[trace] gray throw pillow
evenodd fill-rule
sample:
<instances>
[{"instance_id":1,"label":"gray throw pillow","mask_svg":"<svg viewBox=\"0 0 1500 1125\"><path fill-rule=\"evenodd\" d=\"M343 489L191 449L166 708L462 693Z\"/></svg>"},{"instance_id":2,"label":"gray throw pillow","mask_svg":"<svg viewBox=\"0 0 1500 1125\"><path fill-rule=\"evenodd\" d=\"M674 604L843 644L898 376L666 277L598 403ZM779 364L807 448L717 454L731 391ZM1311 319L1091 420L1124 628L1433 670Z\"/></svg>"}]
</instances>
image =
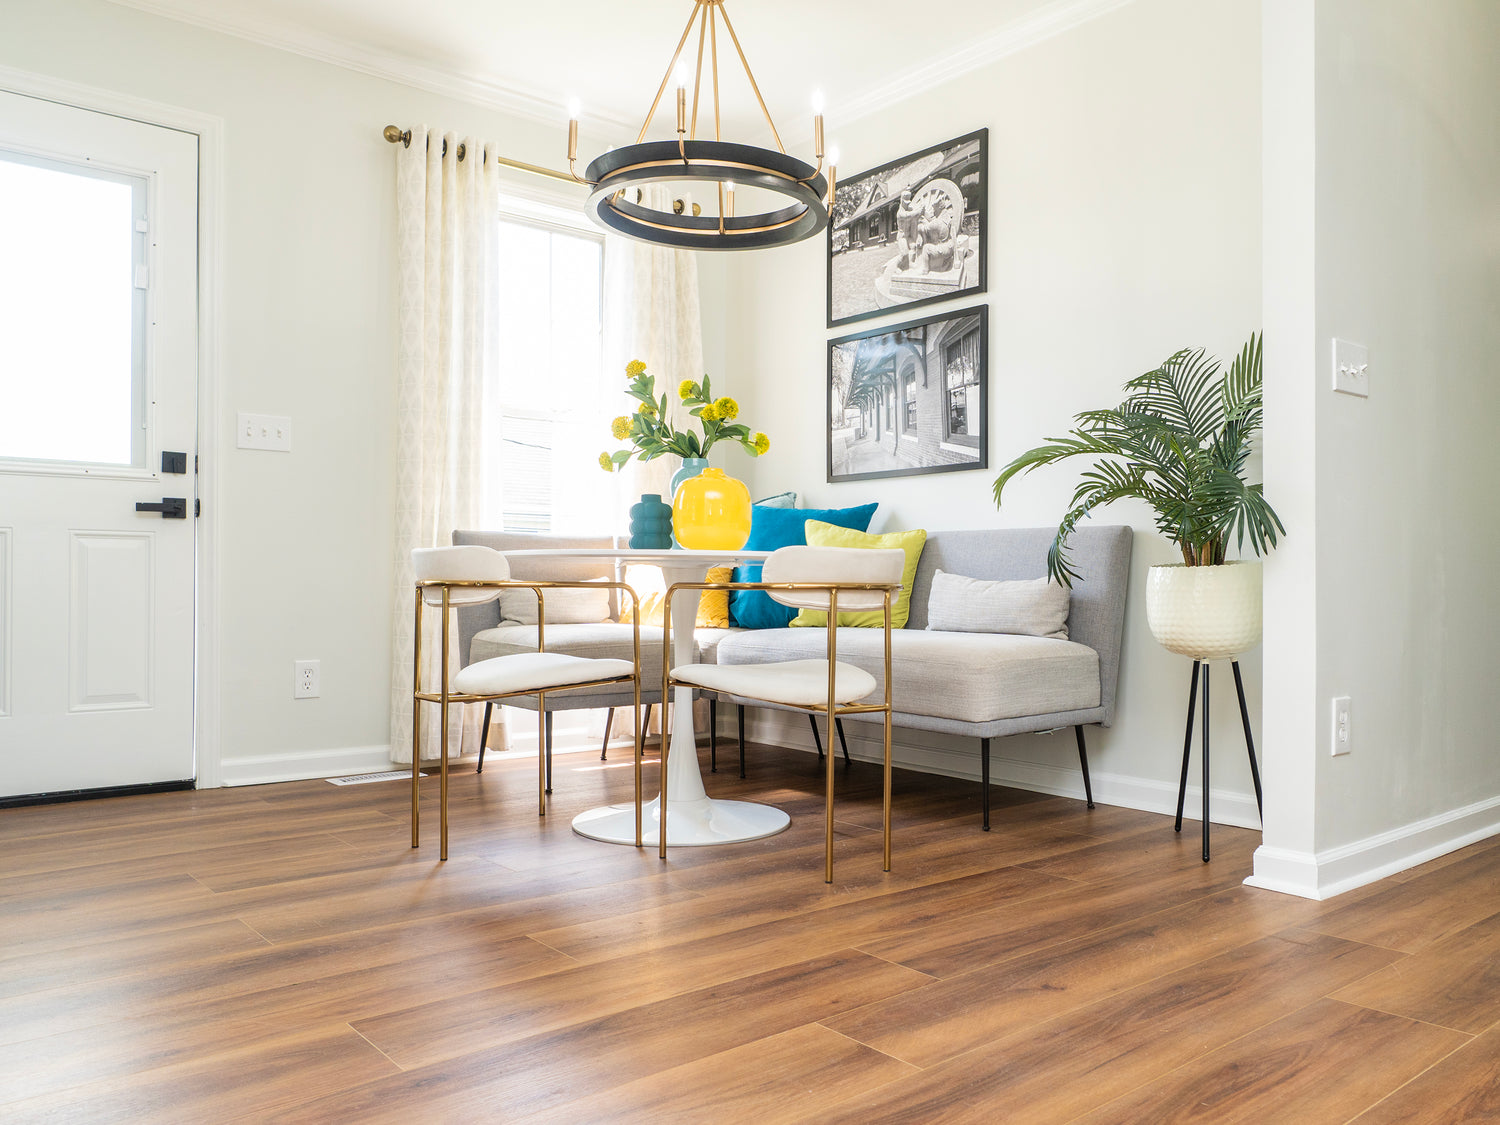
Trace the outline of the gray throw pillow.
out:
<instances>
[{"instance_id":1,"label":"gray throw pillow","mask_svg":"<svg viewBox=\"0 0 1500 1125\"><path fill-rule=\"evenodd\" d=\"M571 588L544 589L546 620L549 624L594 623L610 620L610 592L609 588L591 589ZM500 602L501 616L503 621L528 625L537 625L537 594L529 589L513 589L501 591Z\"/></svg>"},{"instance_id":2,"label":"gray throw pillow","mask_svg":"<svg viewBox=\"0 0 1500 1125\"><path fill-rule=\"evenodd\" d=\"M1066 623L1070 602L1070 590L1047 579L1001 581L974 579L937 570L932 580L928 608L928 630L940 631L1000 633L1067 639Z\"/></svg>"},{"instance_id":3,"label":"gray throw pillow","mask_svg":"<svg viewBox=\"0 0 1500 1125\"><path fill-rule=\"evenodd\" d=\"M797 493L793 490L755 501L755 504L763 507L792 508L797 507Z\"/></svg>"}]
</instances>

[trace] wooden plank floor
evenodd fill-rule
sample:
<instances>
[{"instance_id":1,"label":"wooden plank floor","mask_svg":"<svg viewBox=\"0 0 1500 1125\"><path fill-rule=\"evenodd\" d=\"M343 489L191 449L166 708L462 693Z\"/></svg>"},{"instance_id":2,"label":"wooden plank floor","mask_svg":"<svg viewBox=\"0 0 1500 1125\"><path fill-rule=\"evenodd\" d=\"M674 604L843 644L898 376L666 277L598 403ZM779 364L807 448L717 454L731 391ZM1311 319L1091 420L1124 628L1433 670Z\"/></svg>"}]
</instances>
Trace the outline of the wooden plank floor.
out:
<instances>
[{"instance_id":1,"label":"wooden plank floor","mask_svg":"<svg viewBox=\"0 0 1500 1125\"><path fill-rule=\"evenodd\" d=\"M1257 834L1216 827L1214 862L1201 863L1195 823L1178 836L1161 816L996 788L993 832L978 831L976 784L898 772L894 871L880 872L878 769L840 766L836 884L822 883L821 774L808 754L753 747L749 781L728 770L708 779L715 795L766 799L793 814L790 832L751 844L656 853L583 840L568 829L575 812L629 796L628 763L560 754L551 815L535 817L535 760L492 755L486 773L454 772L451 860L436 862L436 778L424 783L424 847L410 849L406 785L333 786L321 781L0 810L0 1121L17 1122L922 1122L1471 1122L1500 1117L1500 839L1322 905L1242 887Z\"/></svg>"}]
</instances>

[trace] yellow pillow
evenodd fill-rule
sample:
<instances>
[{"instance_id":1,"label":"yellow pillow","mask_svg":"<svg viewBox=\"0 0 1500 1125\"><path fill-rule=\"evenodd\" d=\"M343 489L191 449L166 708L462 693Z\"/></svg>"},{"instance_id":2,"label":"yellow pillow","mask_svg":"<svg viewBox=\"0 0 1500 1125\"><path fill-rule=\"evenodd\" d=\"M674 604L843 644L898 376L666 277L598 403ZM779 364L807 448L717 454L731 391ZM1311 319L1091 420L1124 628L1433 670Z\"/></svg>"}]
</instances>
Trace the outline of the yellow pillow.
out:
<instances>
[{"instance_id":1,"label":"yellow pillow","mask_svg":"<svg viewBox=\"0 0 1500 1125\"><path fill-rule=\"evenodd\" d=\"M903 628L908 620L914 577L927 535L925 530L871 534L809 519L806 523L806 539L809 546L866 548L901 548L906 555L900 594L892 603L891 616L892 628ZM883 628L883 611L840 613L838 624L844 626ZM791 627L826 627L827 617L824 611L802 609L790 623Z\"/></svg>"},{"instance_id":2,"label":"yellow pillow","mask_svg":"<svg viewBox=\"0 0 1500 1125\"><path fill-rule=\"evenodd\" d=\"M708 590L702 592L695 625L701 628L729 628L729 590ZM660 627L663 623L664 589L646 592L639 591L643 625ZM716 567L709 570L706 581L716 583L733 581L733 567ZM632 623L633 617L629 597L623 597L622 602L623 607L619 619L621 623Z\"/></svg>"}]
</instances>

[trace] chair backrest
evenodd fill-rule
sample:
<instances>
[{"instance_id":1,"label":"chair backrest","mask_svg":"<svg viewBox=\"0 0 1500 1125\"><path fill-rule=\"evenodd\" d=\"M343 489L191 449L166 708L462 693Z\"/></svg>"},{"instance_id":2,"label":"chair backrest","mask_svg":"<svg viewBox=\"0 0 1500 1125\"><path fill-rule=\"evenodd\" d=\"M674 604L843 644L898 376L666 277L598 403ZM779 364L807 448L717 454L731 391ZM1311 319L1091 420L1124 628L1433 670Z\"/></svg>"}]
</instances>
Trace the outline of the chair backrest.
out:
<instances>
[{"instance_id":1,"label":"chair backrest","mask_svg":"<svg viewBox=\"0 0 1500 1125\"><path fill-rule=\"evenodd\" d=\"M557 548L571 549L610 548L616 544L610 536L568 536L531 532L500 532L473 530L455 530L452 537L455 544L484 546L502 552ZM529 559L524 557L511 561L511 577L517 580L527 579L569 581L599 578L611 581L617 578L615 560L608 558L573 558ZM498 625L501 620L499 605L492 603L461 608L457 614L460 637L460 654L464 664L469 663L473 638L478 632ZM618 591L611 589L611 617L618 617Z\"/></svg>"},{"instance_id":2,"label":"chair backrest","mask_svg":"<svg viewBox=\"0 0 1500 1125\"><path fill-rule=\"evenodd\" d=\"M761 581L768 583L839 583L901 585L906 553L900 549L876 549L806 546L782 547L772 553L764 563ZM775 602L792 607L828 610L830 600L829 590L771 590L766 592ZM875 591L839 591L837 601L840 612L878 610L882 608L884 595Z\"/></svg>"},{"instance_id":3,"label":"chair backrest","mask_svg":"<svg viewBox=\"0 0 1500 1125\"><path fill-rule=\"evenodd\" d=\"M510 579L510 569L505 555L487 546L468 545L413 549L412 562L416 581L504 581ZM497 588L458 588L449 589L449 606L476 605L497 600L501 591ZM442 605L442 588L425 588L423 596L427 605Z\"/></svg>"}]
</instances>

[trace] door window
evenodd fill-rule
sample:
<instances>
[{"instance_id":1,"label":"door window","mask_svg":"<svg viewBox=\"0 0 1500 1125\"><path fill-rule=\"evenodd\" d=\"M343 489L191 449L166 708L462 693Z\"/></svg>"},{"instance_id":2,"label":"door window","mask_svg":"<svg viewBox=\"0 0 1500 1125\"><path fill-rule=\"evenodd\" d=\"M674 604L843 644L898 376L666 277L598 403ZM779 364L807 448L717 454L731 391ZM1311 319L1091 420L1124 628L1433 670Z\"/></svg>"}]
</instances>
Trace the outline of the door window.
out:
<instances>
[{"instance_id":1,"label":"door window","mask_svg":"<svg viewBox=\"0 0 1500 1125\"><path fill-rule=\"evenodd\" d=\"M0 460L139 467L145 464L146 179L0 149L0 212L7 216L5 267L0 273Z\"/></svg>"}]
</instances>

